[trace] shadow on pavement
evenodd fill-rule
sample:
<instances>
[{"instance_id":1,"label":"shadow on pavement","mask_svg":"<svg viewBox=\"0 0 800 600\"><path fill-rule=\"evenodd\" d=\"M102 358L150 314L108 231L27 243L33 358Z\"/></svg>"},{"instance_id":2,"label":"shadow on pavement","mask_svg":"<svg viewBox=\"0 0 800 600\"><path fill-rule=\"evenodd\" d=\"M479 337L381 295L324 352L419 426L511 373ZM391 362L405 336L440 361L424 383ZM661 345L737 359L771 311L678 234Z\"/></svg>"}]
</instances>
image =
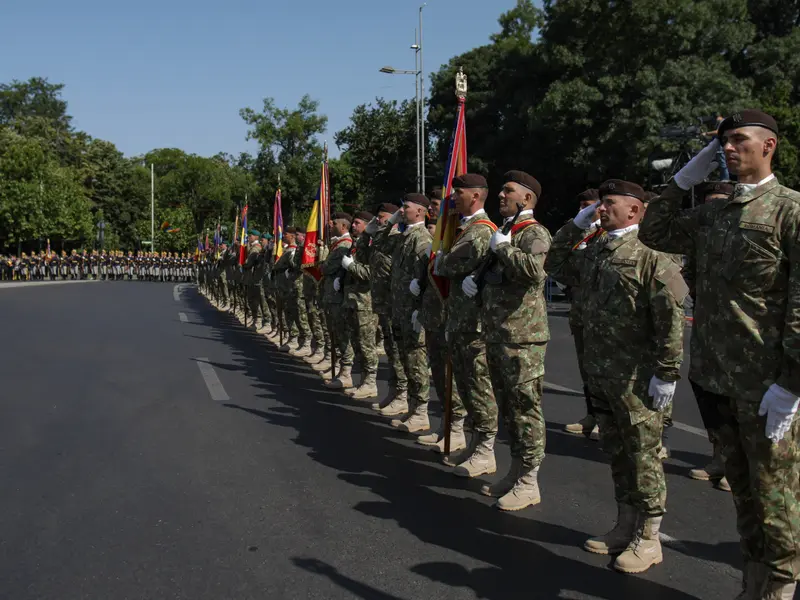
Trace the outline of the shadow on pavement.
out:
<instances>
[{"instance_id":1,"label":"shadow on pavement","mask_svg":"<svg viewBox=\"0 0 800 600\"><path fill-rule=\"evenodd\" d=\"M589 534L536 519L535 511L520 515L502 513L491 506L491 500L477 494L481 481L455 478L432 451L409 443L409 436L391 428L387 419L368 409L368 405L324 389L318 377L311 381L306 375L314 373L298 359L295 363L300 373L276 372L275 362L286 357L262 336L249 335L244 329L224 328L214 332L233 352L238 366L216 365L220 368L241 369L264 393L255 397L282 405L264 410L230 403L224 406L249 413L271 425L296 430L295 443L309 449L310 458L339 473L339 478L351 485L368 489L386 501L358 503L354 509L369 517L392 521L424 543L444 548L489 565L469 569L455 562L422 562L411 567L411 572L450 587L471 589L477 597L498 600L513 598L560 598L565 590L594 598L613 599L689 600L698 598L642 577L625 576L610 569L611 558L587 554L584 561L556 554L544 545L566 547L566 553L580 547ZM312 558L293 558L294 564L308 571L322 575L358 597L392 600L396 597L343 575L335 567ZM600 461L605 460L596 444L559 436L548 438L548 451ZM184 297L214 327L216 320L229 325L233 317L214 312L196 292ZM283 393L274 391L277 383L284 388ZM463 491L474 492L462 497Z\"/></svg>"}]
</instances>

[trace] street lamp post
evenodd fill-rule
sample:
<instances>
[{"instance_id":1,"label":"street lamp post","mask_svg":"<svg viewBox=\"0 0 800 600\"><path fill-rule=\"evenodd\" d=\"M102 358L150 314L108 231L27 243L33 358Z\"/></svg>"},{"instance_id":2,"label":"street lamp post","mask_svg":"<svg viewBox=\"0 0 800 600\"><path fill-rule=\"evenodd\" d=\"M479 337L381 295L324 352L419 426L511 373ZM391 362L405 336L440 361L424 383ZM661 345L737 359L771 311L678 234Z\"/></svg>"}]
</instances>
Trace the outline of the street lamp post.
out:
<instances>
[{"instance_id":1,"label":"street lamp post","mask_svg":"<svg viewBox=\"0 0 800 600\"><path fill-rule=\"evenodd\" d=\"M422 12L427 3L419 7L419 29L415 33L415 42L410 48L415 51L415 70L401 70L388 66L381 68L380 72L388 74L415 74L416 125L417 165L417 192L425 194L425 148L424 101L425 96L424 87L423 34L423 25Z\"/></svg>"},{"instance_id":2,"label":"street lamp post","mask_svg":"<svg viewBox=\"0 0 800 600\"><path fill-rule=\"evenodd\" d=\"M421 145L420 141L421 123L421 101L419 91L419 70L404 70L396 69L390 66L385 66L380 69L381 73L396 75L415 75L415 83L416 93L415 97L416 111L416 120L417 164L417 192L423 193L423 171L421 155ZM415 49L416 43L411 49Z\"/></svg>"}]
</instances>

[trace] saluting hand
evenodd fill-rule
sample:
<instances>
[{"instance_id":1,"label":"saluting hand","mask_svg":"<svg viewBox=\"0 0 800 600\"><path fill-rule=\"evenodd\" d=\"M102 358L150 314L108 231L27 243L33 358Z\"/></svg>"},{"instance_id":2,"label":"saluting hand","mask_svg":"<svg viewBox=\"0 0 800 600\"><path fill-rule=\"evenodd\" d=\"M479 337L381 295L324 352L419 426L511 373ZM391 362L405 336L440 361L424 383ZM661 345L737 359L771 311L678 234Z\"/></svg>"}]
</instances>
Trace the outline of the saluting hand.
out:
<instances>
[{"instance_id":1,"label":"saluting hand","mask_svg":"<svg viewBox=\"0 0 800 600\"><path fill-rule=\"evenodd\" d=\"M716 138L694 157L675 175L674 180L679 187L684 190L688 190L695 185L702 183L708 176L712 172L718 168L719 164L714 160L720 148L720 140Z\"/></svg>"},{"instance_id":2,"label":"saluting hand","mask_svg":"<svg viewBox=\"0 0 800 600\"><path fill-rule=\"evenodd\" d=\"M594 222L595 215L602 201L598 201L593 204L581 209L572 222L580 229L588 229L590 225Z\"/></svg>"}]
</instances>

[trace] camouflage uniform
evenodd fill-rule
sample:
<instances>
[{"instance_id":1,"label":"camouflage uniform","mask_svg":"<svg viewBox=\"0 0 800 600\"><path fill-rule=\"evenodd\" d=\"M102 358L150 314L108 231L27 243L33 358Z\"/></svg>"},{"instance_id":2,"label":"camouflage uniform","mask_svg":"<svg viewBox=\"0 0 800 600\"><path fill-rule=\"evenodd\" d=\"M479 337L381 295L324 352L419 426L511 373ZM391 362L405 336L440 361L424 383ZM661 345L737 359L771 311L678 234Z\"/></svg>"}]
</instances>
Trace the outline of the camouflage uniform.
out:
<instances>
[{"instance_id":1,"label":"camouflage uniform","mask_svg":"<svg viewBox=\"0 0 800 600\"><path fill-rule=\"evenodd\" d=\"M370 239L368 235L361 233L351 248L351 255L354 260L342 281L345 297L343 305L349 323L350 337L353 348L361 352L363 381L370 377L373 381L377 373L378 363L378 356L376 351L375 336L376 320L372 308L370 289L371 274L369 265Z\"/></svg>"},{"instance_id":2,"label":"camouflage uniform","mask_svg":"<svg viewBox=\"0 0 800 600\"><path fill-rule=\"evenodd\" d=\"M338 292L334 288L334 282L336 278L340 278L340 285L343 285L342 269L341 262L344 255L349 254L352 246L352 238L348 232L342 236L334 239L331 245L329 254L322 265L324 291L323 292L323 304L327 311L328 323L328 329L331 336L331 342L336 344L337 355L342 371L350 372L353 363L354 353L352 348L346 316L343 305L344 300L343 287Z\"/></svg>"},{"instance_id":3,"label":"camouflage uniform","mask_svg":"<svg viewBox=\"0 0 800 600\"><path fill-rule=\"evenodd\" d=\"M314 348L322 351L325 346L324 332L322 326L322 317L318 305L318 294L319 282L308 272L304 271L302 279L302 292L303 302L300 309L304 309L307 315L309 328Z\"/></svg>"},{"instance_id":4,"label":"camouflage uniform","mask_svg":"<svg viewBox=\"0 0 800 600\"><path fill-rule=\"evenodd\" d=\"M390 369L389 374L389 382L390 392L386 400L378 404L377 408L383 408L397 395L405 395L407 391L407 380L403 365L403 361L398 349L397 342L392 334L392 306L391 283L392 258L395 247L402 242L403 238L399 231L391 225L385 225L372 238L369 257L369 267L372 276L370 280L370 289L372 301L372 307L378 318L380 326L383 332L383 343Z\"/></svg>"},{"instance_id":5,"label":"camouflage uniform","mask_svg":"<svg viewBox=\"0 0 800 600\"><path fill-rule=\"evenodd\" d=\"M244 266L245 272L244 279L247 289L250 317L253 321L253 326L258 327L260 308L261 286L261 261L262 249L258 240L248 244L248 254L246 262Z\"/></svg>"},{"instance_id":6,"label":"camouflage uniform","mask_svg":"<svg viewBox=\"0 0 800 600\"><path fill-rule=\"evenodd\" d=\"M292 342L300 331L297 298L295 264L296 246L287 246L273 269L276 280L276 291L280 300L280 308L283 313L285 328L289 340L284 346L284 350Z\"/></svg>"},{"instance_id":7,"label":"camouflage uniform","mask_svg":"<svg viewBox=\"0 0 800 600\"><path fill-rule=\"evenodd\" d=\"M690 379L716 400L722 420L720 434L725 462L725 473L734 495L741 546L746 563L768 568L770 581L791 582L800 578L800 478L797 473L800 462L800 422L797 417L781 442L773 443L765 436L765 418L758 416L759 405L768 387L774 382L800 397L800 249L800 194L771 180L744 194L707 203L689 211L681 211L682 190L672 182L661 197L651 202L642 225L641 239L650 246L664 251L696 255L696 299L691 341Z\"/></svg>"},{"instance_id":8,"label":"camouflage uniform","mask_svg":"<svg viewBox=\"0 0 800 600\"><path fill-rule=\"evenodd\" d=\"M482 291L482 321L489 371L495 395L503 412L504 421L510 437L512 457L520 458L522 466L526 472L539 467L545 456L545 433L546 427L541 405L546 344L550 338L544 290L547 275L544 270L544 262L552 239L546 228L531 219L522 219L511 229L511 243L499 245L496 249L497 263L489 273Z\"/></svg>"},{"instance_id":9,"label":"camouflage uniform","mask_svg":"<svg viewBox=\"0 0 800 600\"><path fill-rule=\"evenodd\" d=\"M677 266L668 256L651 250L638 240L635 230L593 245L582 252L573 252L573 247L581 240L582 232L571 220L555 237L544 268L556 279L569 285L579 285L585 344L584 363L604 449L610 454L616 499L619 505L633 506L646 517L658 517L665 513L666 491L663 466L658 456L661 440L662 414L653 409L648 393L649 383L653 375L666 382L678 381L683 350L683 301L687 290Z\"/></svg>"},{"instance_id":10,"label":"camouflage uniform","mask_svg":"<svg viewBox=\"0 0 800 600\"><path fill-rule=\"evenodd\" d=\"M417 415L426 419L430 388L430 378L424 331L415 332L411 322L412 313L420 307L420 299L409 292L409 286L412 279L421 279L426 271L429 259L428 247L433 241L423 222L407 227L401 234L393 253L391 272L392 332L403 363L403 367L408 383L408 403L405 408L410 410L411 417ZM396 398L382 411L389 416L402 414L406 400Z\"/></svg>"},{"instance_id":11,"label":"camouflage uniform","mask_svg":"<svg viewBox=\"0 0 800 600\"><path fill-rule=\"evenodd\" d=\"M450 289L447 304L447 318L446 329L449 339L454 381L464 404L479 438L485 441L494 463L493 446L498 426L498 411L494 396L486 358L486 345L481 336L480 308L474 298L467 297L461 288L464 278L472 274L486 259L491 238L496 228L483 211L464 220L449 252L441 258L438 275L450 279Z\"/></svg>"}]
</instances>

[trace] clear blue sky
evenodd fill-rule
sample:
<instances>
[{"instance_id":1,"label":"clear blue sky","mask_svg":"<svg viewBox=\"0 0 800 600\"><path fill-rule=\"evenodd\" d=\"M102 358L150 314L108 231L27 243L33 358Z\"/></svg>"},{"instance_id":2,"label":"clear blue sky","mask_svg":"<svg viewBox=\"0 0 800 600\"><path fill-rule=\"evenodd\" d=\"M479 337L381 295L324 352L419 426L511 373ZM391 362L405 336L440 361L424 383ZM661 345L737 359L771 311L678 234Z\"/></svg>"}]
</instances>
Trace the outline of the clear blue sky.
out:
<instances>
[{"instance_id":1,"label":"clear blue sky","mask_svg":"<svg viewBox=\"0 0 800 600\"><path fill-rule=\"evenodd\" d=\"M353 108L378 96L397 100L414 96L414 76L387 75L377 72L383 64L406 70L414 67L413 41L421 0L292 0L286 1L210 0L73 0L9 1L0 4L0 82L41 76L66 85L64 92L75 127L116 144L126 155L136 155L157 147L176 147L203 155L256 150L255 142L246 142L246 128L237 111L244 106L260 109L264 97L273 96L279 106L294 106L305 92L320 101L320 110L329 117L327 138L335 156L333 133L346 126ZM430 0L424 11L425 69L428 75L451 57L488 42L489 35L498 30L497 17L516 4L515 0Z\"/></svg>"}]
</instances>

